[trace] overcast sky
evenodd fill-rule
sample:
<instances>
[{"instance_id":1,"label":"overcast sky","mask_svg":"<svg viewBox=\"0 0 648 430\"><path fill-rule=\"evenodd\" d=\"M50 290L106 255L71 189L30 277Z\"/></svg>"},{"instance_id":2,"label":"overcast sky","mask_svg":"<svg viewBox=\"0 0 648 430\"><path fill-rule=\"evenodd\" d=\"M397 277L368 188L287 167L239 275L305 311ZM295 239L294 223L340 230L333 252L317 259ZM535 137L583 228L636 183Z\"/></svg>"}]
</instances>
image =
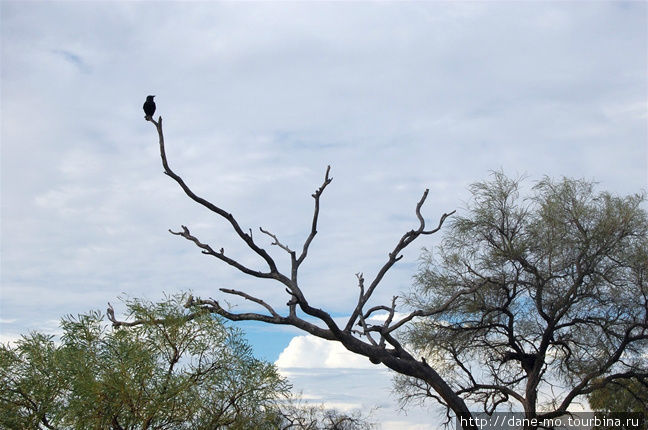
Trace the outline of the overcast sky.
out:
<instances>
[{"instance_id":1,"label":"overcast sky","mask_svg":"<svg viewBox=\"0 0 648 430\"><path fill-rule=\"evenodd\" d=\"M166 230L187 224L198 237L252 265L262 266L236 242L226 224L186 198L176 184L162 173L155 130L143 117L142 104L147 94L154 94L164 122L169 162L196 192L231 211L245 228L268 228L290 246L299 247L309 230L313 200L310 195L321 183L328 163L334 180L324 194L318 234L300 279L310 302L341 317L351 312L357 293L355 273L375 274L401 235L417 224L413 208L426 187L431 189L423 214L434 224L443 211L461 210L469 196L465 187L499 169L512 176L526 173L530 180L564 176L597 180L601 188L624 195L648 188L647 6L646 2L432 2L422 3L352 2L255 3L169 2L2 2L1 185L2 213L0 339L7 342L32 329L55 333L60 316L101 309L121 295L159 300L164 292L193 291L195 295L221 297L218 287L241 289L281 306L287 299L279 285L247 279ZM295 330L247 323L246 330L259 355L278 364L306 397L340 407L381 406L375 415L386 429L433 429L437 416L421 408L397 415L388 373L327 343L303 336ZM426 238L414 244L377 292L377 304L408 288L422 246L432 246L435 238ZM287 268L286 254L273 249L273 254ZM242 302L238 309L254 309Z\"/></svg>"}]
</instances>

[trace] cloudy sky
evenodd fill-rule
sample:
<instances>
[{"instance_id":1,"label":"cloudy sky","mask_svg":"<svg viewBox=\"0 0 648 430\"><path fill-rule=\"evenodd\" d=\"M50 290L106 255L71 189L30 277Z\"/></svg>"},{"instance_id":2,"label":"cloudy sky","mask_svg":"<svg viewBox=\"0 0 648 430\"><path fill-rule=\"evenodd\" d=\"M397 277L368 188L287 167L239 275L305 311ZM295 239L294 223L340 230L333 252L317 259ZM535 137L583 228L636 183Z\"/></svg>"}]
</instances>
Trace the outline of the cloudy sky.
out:
<instances>
[{"instance_id":1,"label":"cloudy sky","mask_svg":"<svg viewBox=\"0 0 648 430\"><path fill-rule=\"evenodd\" d=\"M56 333L59 317L104 307L121 295L159 299L165 293L192 290L196 295L221 297L218 287L241 289L281 306L287 300L279 286L252 280L202 254L188 242L166 232L185 224L200 238L253 265L261 265L235 241L225 223L185 198L178 186L162 173L155 128L143 119L142 104L147 94L155 94L159 113L164 117L168 157L173 168L200 194L232 212L244 227L270 229L291 247L298 247L309 232L313 190L319 186L329 163L334 180L323 196L319 232L300 278L311 303L341 317L351 312L357 292L355 273L374 275L402 233L416 225L413 209L425 188L431 189L424 213L433 224L443 212L462 208L469 196L465 187L500 168L510 175L582 177L600 182L600 187L622 195L648 188L647 79L647 6L645 2L330 2L2 2L1 149L1 270L0 339L7 342L32 329ZM422 407L397 414L388 372L292 329L244 324L258 355L277 363L305 397L339 407L380 407L375 415L385 429L433 429L436 415ZM421 247L434 245L434 237L415 243L375 295L377 304L408 288ZM285 253L271 250L286 268Z\"/></svg>"}]
</instances>

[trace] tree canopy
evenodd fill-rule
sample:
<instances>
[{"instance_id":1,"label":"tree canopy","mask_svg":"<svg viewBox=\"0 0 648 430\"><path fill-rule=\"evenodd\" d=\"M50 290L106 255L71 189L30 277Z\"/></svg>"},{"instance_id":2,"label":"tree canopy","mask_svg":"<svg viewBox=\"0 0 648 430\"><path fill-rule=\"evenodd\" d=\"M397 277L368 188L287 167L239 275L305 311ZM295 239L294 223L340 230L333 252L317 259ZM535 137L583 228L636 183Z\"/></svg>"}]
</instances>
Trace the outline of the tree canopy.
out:
<instances>
[{"instance_id":1,"label":"tree canopy","mask_svg":"<svg viewBox=\"0 0 648 430\"><path fill-rule=\"evenodd\" d=\"M126 304L130 318L146 323L111 329L97 310L77 317L67 316L61 322L63 332L60 343L50 336L35 332L25 336L13 347L4 344L0 348L0 428L88 429L93 428L128 429L154 429L275 428L279 403L287 394L290 386L277 372L274 366L254 358L251 349L238 329L225 326L219 318L206 313L187 315L182 295L157 303L129 299Z\"/></svg>"},{"instance_id":2,"label":"tree canopy","mask_svg":"<svg viewBox=\"0 0 648 430\"><path fill-rule=\"evenodd\" d=\"M605 386L590 393L588 397L589 404L595 411L608 413L613 412L631 413L636 412L644 414L646 420L648 420L648 380L637 378L633 378L612 382L605 385Z\"/></svg>"},{"instance_id":3,"label":"tree canopy","mask_svg":"<svg viewBox=\"0 0 648 430\"><path fill-rule=\"evenodd\" d=\"M241 331L226 324L220 317L204 312L191 312L184 306L189 294L178 294L156 303L135 299L125 301L128 321L117 321L113 307L109 304L106 322L102 313L94 311L76 316L66 316L61 321L62 334L59 342L54 336L33 332L23 337L13 345L0 345L0 427L14 429L104 429L121 430L170 429L203 429L360 430L375 428L367 413L358 410L346 412L306 403L290 392L291 385L278 372L274 365L255 358Z\"/></svg>"},{"instance_id":4,"label":"tree canopy","mask_svg":"<svg viewBox=\"0 0 648 430\"><path fill-rule=\"evenodd\" d=\"M423 264L415 279L415 286L408 298L409 305L429 315L414 321L404 337L406 342L427 357L428 361L462 398L480 404L484 411L495 411L500 404L513 404L531 416L551 418L562 414L579 397L623 381L647 381L648 374L648 216L641 206L643 195L619 197L605 192L595 192L595 184L582 180L546 178L535 185L525 199L520 194L521 182L496 171L491 180L471 186L472 198L465 213L452 219L438 248L424 253ZM400 392L409 399L435 395L424 382L413 378L401 378Z\"/></svg>"}]
</instances>

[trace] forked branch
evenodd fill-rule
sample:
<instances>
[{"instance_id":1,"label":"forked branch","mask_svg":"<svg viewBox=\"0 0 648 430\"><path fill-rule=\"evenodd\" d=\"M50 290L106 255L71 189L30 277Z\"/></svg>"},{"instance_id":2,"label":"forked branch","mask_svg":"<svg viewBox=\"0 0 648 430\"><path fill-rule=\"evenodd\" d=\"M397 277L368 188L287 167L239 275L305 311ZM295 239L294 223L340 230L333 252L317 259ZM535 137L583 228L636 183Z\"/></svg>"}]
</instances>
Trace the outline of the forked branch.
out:
<instances>
[{"instance_id":1,"label":"forked branch","mask_svg":"<svg viewBox=\"0 0 648 430\"><path fill-rule=\"evenodd\" d=\"M368 357L372 363L382 363L399 373L424 380L436 391L445 404L459 416L472 417L465 403L424 359L417 360L405 350L392 334L394 330L412 319L414 314L394 323L396 312L396 296L389 305L375 306L367 311L363 310L387 272L402 258L401 252L421 235L429 235L438 232L445 221L454 211L442 215L436 227L428 230L421 210L430 190L425 191L415 207L415 214L419 222L418 227L403 234L366 290L363 275L358 275L360 291L358 301L343 330L339 327L328 312L310 305L298 283L298 270L306 258L317 232L321 197L332 180L330 176L330 166L327 166L323 182L313 194L314 206L310 230L298 254L267 229L259 228L262 233L272 239L272 245L278 246L289 254L291 262L291 273L287 275L280 272L272 257L254 241L251 232L246 233L232 214L215 204L195 194L180 176L173 171L169 165L166 155L161 116L157 121L150 119L157 129L159 138L160 154L165 174L177 182L188 197L226 220L240 239L246 244L248 248L263 259L268 267L267 271L255 270L226 255L223 249L216 251L209 245L200 241L185 225L179 232L169 231L194 243L204 254L212 256L248 275L258 278L269 278L278 281L289 296L287 316L283 316L269 303L242 291L221 288L222 292L238 296L257 304L266 310L269 314L251 313L236 313L222 307L218 301L191 297L185 306L218 314L232 321L252 320L275 324L292 325L320 338L340 342L348 351ZM380 325L369 325L366 320L375 312L381 310L387 313L386 319ZM298 310L317 320L317 324L306 320L298 315ZM361 330L352 330L358 320ZM466 429L477 430L468 425Z\"/></svg>"}]
</instances>

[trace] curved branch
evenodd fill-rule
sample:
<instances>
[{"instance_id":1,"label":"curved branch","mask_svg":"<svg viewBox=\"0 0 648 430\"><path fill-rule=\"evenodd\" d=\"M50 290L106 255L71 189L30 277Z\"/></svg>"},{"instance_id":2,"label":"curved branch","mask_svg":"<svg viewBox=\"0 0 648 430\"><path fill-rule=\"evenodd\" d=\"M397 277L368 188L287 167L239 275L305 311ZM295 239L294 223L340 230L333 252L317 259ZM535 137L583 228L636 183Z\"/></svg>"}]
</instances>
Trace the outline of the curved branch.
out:
<instances>
[{"instance_id":1,"label":"curved branch","mask_svg":"<svg viewBox=\"0 0 648 430\"><path fill-rule=\"evenodd\" d=\"M440 229L447 218L456 212L454 211L442 214L438 226L434 229L429 231L425 231L425 221L421 213L421 208L427 197L429 189L426 189L416 206L415 212L419 222L419 228L405 233L391 252L387 261L381 268L365 293L360 299L356 307L350 317L345 327L345 331L349 332L355 323L364 306L371 296L376 288L382 280L385 275L394 264L402 258L401 252L418 237L422 234L432 234L440 230Z\"/></svg>"},{"instance_id":2,"label":"curved branch","mask_svg":"<svg viewBox=\"0 0 648 430\"><path fill-rule=\"evenodd\" d=\"M251 269L224 254L224 249L222 248L217 252L215 251L207 244L202 243L199 239L192 235L187 227L182 225L183 232L176 232L169 230L170 234L181 236L197 245L199 248L203 249L202 253L204 254L213 256L236 268L242 272L249 275L260 278L277 278L279 274L270 272L262 272Z\"/></svg>"},{"instance_id":3,"label":"curved branch","mask_svg":"<svg viewBox=\"0 0 648 430\"><path fill-rule=\"evenodd\" d=\"M487 279L486 280L469 289L455 292L445 303L433 309L425 311L423 310L417 310L412 312L408 315L397 322L389 328L389 333L399 328L417 316L422 317L432 316L445 311L460 297L467 294L472 294L484 286L484 285L491 280Z\"/></svg>"},{"instance_id":4,"label":"curved branch","mask_svg":"<svg viewBox=\"0 0 648 430\"><path fill-rule=\"evenodd\" d=\"M230 294L240 296L246 299L259 304L266 308L272 315L273 317L277 318L281 318L279 314L268 304L262 300L240 291L231 289L221 288L220 287L220 291Z\"/></svg>"},{"instance_id":5,"label":"curved branch","mask_svg":"<svg viewBox=\"0 0 648 430\"><path fill-rule=\"evenodd\" d=\"M176 181L180 186L188 197L213 212L224 218L229 222L236 233L248 246L251 249L265 260L271 272L277 273L277 267L271 256L262 248L255 244L251 235L244 232L232 214L215 205L207 200L195 194L179 175L176 174L169 166L165 150L163 130L162 127L162 117L160 116L157 122L151 118L150 120L155 126L157 130L159 138L160 154L164 169L164 173Z\"/></svg>"}]
</instances>

